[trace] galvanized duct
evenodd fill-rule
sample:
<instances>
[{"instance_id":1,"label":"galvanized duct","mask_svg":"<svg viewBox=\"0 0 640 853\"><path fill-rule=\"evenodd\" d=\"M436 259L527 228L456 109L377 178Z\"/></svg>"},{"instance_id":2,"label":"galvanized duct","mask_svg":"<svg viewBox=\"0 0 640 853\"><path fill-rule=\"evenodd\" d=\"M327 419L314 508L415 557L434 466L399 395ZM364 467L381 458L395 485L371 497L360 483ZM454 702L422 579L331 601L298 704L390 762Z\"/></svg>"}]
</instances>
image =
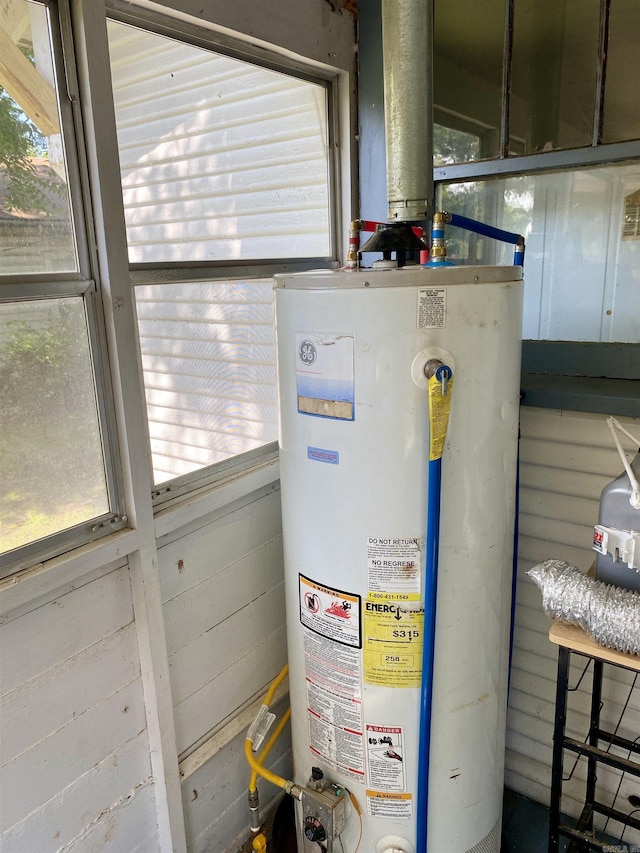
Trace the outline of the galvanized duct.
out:
<instances>
[{"instance_id":1,"label":"galvanized duct","mask_svg":"<svg viewBox=\"0 0 640 853\"><path fill-rule=\"evenodd\" d=\"M432 80L433 58L433 0L382 0L382 19L387 179L388 213L389 221L422 221L430 219L435 209L433 179L433 93Z\"/></svg>"}]
</instances>

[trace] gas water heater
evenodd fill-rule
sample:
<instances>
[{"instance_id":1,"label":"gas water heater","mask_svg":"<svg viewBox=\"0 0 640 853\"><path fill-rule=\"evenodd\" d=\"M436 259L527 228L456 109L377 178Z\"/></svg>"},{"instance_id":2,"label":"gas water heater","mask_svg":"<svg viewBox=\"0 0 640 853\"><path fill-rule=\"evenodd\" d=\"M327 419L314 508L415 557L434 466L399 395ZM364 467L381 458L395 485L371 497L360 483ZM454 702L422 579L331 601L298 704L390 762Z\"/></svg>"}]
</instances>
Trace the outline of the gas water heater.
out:
<instances>
[{"instance_id":1,"label":"gas water heater","mask_svg":"<svg viewBox=\"0 0 640 853\"><path fill-rule=\"evenodd\" d=\"M428 848L433 853L497 853L500 847L518 424L522 292L521 267L409 267L392 270L325 271L277 276L275 285L281 416L280 454L293 750L296 783L316 785L321 796L297 807L300 852L416 853L417 790L422 640L425 620L424 565L430 426L426 368L430 361L451 367L449 424L443 453L438 590L429 771Z\"/></svg>"}]
</instances>

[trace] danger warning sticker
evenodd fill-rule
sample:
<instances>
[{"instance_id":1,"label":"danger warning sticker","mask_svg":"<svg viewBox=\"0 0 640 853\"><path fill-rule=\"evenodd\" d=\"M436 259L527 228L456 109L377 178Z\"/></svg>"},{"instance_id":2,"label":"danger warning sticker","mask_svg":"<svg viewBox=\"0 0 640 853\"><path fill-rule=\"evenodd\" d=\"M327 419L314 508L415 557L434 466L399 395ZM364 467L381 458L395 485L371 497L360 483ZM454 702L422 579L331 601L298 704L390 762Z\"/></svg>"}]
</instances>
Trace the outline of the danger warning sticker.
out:
<instances>
[{"instance_id":1,"label":"danger warning sticker","mask_svg":"<svg viewBox=\"0 0 640 853\"><path fill-rule=\"evenodd\" d=\"M403 727L378 726L366 724L367 773L367 781L368 785L379 790L400 792L405 790Z\"/></svg>"}]
</instances>

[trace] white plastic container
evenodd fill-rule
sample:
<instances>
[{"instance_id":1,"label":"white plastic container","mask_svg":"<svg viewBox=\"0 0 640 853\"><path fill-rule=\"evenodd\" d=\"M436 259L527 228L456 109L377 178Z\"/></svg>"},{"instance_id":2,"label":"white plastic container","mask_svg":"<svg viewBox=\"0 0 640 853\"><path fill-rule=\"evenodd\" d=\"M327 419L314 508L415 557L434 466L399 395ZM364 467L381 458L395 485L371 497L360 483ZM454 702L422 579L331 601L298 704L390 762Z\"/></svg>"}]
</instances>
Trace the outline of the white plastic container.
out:
<instances>
[{"instance_id":1,"label":"white plastic container","mask_svg":"<svg viewBox=\"0 0 640 853\"><path fill-rule=\"evenodd\" d=\"M433 355L450 364L454 371L449 428L444 452L436 649L430 767L428 848L436 853L499 852L500 843L519 399L522 288L520 267L455 268L306 273L276 277L276 307L281 417L281 474L295 782L305 784L314 765L353 793L363 814L360 852L415 851L418 738L429 424L422 366ZM356 849L360 829L358 816L351 808L341 840L345 851Z\"/></svg>"}]
</instances>

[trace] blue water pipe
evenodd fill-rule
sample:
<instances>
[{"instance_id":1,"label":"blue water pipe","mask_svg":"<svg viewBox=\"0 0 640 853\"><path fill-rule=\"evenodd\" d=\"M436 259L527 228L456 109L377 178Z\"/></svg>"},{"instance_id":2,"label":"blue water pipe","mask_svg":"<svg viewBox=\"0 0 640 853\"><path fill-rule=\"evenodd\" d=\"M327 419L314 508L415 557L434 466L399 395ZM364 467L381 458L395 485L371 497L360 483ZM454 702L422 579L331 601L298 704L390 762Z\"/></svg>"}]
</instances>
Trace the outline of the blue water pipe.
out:
<instances>
[{"instance_id":1,"label":"blue water pipe","mask_svg":"<svg viewBox=\"0 0 640 853\"><path fill-rule=\"evenodd\" d=\"M417 807L417 853L427 853L429 782L429 769L435 648L440 515L442 458L429 459L428 468L427 518L425 557L425 604L420 711ZM432 222L432 242L429 261L424 265L429 268L453 266L446 258L446 248L444 238L444 225L450 224L515 246L513 266L524 266L525 241L522 235L500 229L460 215L442 211L434 214ZM451 369L442 364L436 371L436 376L440 381L443 371L448 371L447 378L451 378ZM512 611L515 605L515 596L512 588ZM511 636L510 653L514 642ZM517 526L515 535L517 543Z\"/></svg>"},{"instance_id":2,"label":"blue water pipe","mask_svg":"<svg viewBox=\"0 0 640 853\"><path fill-rule=\"evenodd\" d=\"M430 260L425 266L430 267L449 266L450 262L446 261L446 250L444 244L444 224L450 224L493 239L515 245L513 262L514 266L524 266L525 240L523 236L518 234L494 227L470 218L456 214L443 211L435 213L432 222L432 246Z\"/></svg>"},{"instance_id":3,"label":"blue water pipe","mask_svg":"<svg viewBox=\"0 0 640 853\"><path fill-rule=\"evenodd\" d=\"M513 544L512 571L511 606L510 612L511 616L509 650L509 662L507 692L509 692L510 687L511 671L514 643L515 619L517 586L518 549L519 543L519 512L520 502L519 498L520 476L520 440L521 436L519 427L518 432L518 438L516 468L515 505L514 531Z\"/></svg>"},{"instance_id":4,"label":"blue water pipe","mask_svg":"<svg viewBox=\"0 0 640 853\"><path fill-rule=\"evenodd\" d=\"M434 459L429 458L428 471L424 597L425 605L423 635L422 675L420 705L417 805L417 853L427 853L427 843L429 786L429 771L433 686L437 598L437 584L439 553L439 535L440 525L442 456ZM435 376L438 381L448 381L452 375L451 367L442 364L436 369Z\"/></svg>"}]
</instances>

